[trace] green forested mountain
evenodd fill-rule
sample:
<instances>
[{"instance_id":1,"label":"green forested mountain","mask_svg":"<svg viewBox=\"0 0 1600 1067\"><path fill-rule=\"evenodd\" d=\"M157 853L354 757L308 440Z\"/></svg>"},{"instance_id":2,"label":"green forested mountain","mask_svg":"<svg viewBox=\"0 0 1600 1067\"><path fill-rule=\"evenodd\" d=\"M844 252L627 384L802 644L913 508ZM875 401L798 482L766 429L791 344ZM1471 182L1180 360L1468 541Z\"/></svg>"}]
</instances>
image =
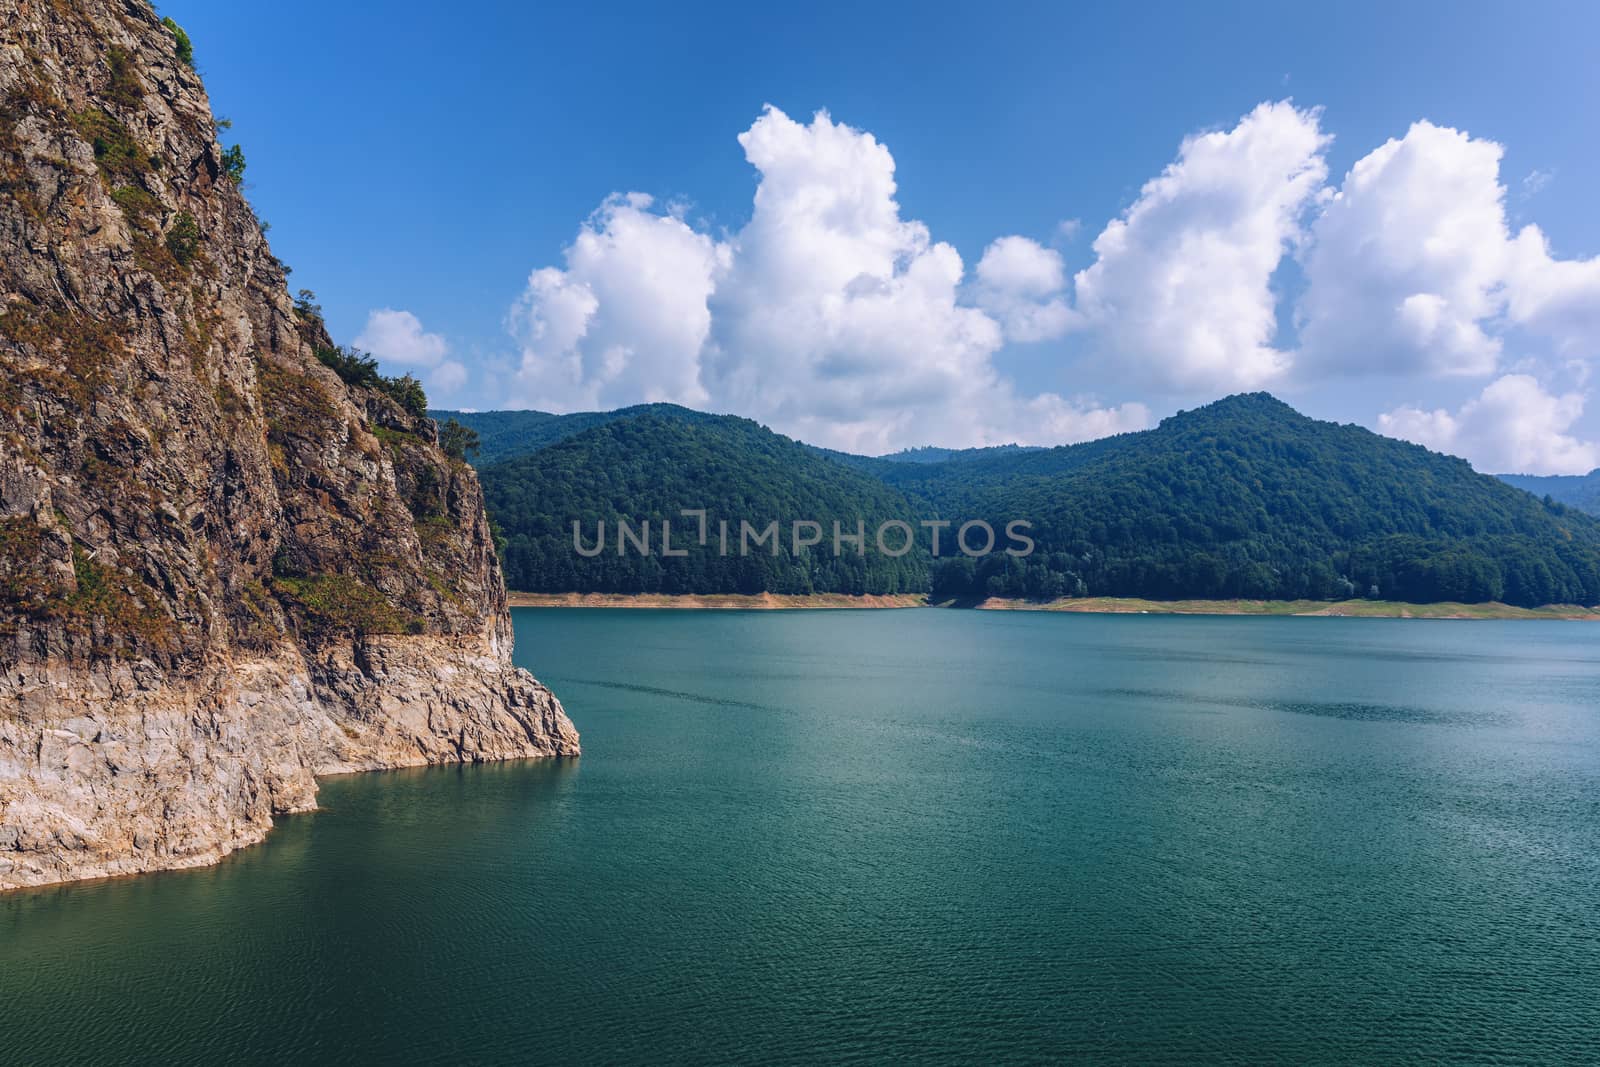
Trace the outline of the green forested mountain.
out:
<instances>
[{"instance_id":1,"label":"green forested mountain","mask_svg":"<svg viewBox=\"0 0 1600 1067\"><path fill-rule=\"evenodd\" d=\"M1450 458L1358 428L1310 420L1267 394L1251 393L1171 417L1155 429L1057 449L971 449L936 462L854 457L801 445L746 420L664 406L626 413L518 459L483 467L488 506L504 532L507 579L514 588L548 591L841 592L932 590L936 595L1336 598L1367 596L1417 601L1600 602L1600 521L1555 502L1548 504ZM715 542L683 560L617 554L614 543L592 560L573 551L571 521L579 518L591 544L598 521L672 520L678 542L679 509L698 507L734 523L779 521L785 540L793 519L868 523L867 556L833 560L830 541L796 561L787 554L717 557ZM1024 559L998 551L979 560L953 554L951 529L944 530L941 558L930 560L928 531L919 526L919 548L897 560L878 553L870 532L884 519L986 520L999 532L1013 519L1029 522L1036 549Z\"/></svg>"},{"instance_id":2,"label":"green forested mountain","mask_svg":"<svg viewBox=\"0 0 1600 1067\"><path fill-rule=\"evenodd\" d=\"M935 592L1042 596L1078 592L1159 598L1212 597L1333 598L1364 594L1417 602L1503 600L1517 604L1600 601L1600 522L1558 504L1550 506L1448 457L1362 429L1311 420L1266 394L1236 396L1165 420L1157 429L1076 446L998 457L954 468L895 468L883 478L942 513L996 519L1023 516L1034 522L1039 549L1028 560L941 561L934 570Z\"/></svg>"},{"instance_id":3,"label":"green forested mountain","mask_svg":"<svg viewBox=\"0 0 1600 1067\"><path fill-rule=\"evenodd\" d=\"M468 412L449 410L430 410L429 415L441 423L452 419L478 433L480 449L473 459L475 465L485 467L534 452L593 427L638 415L656 413L693 421L714 420L717 416L670 404L660 403L637 405L610 411L580 412L561 415L531 410Z\"/></svg>"},{"instance_id":4,"label":"green forested mountain","mask_svg":"<svg viewBox=\"0 0 1600 1067\"><path fill-rule=\"evenodd\" d=\"M429 415L441 423L453 419L478 433L481 449L473 460L476 466L485 467L531 453L590 428L639 414L654 413L695 421L713 420L719 417L669 403L641 404L609 411L580 412L561 415L531 410L469 412L441 409L430 410ZM953 449L930 446L906 449L881 457L871 457L814 447L815 451L856 468L877 471L883 463L932 463L980 458L1030 449L1025 446L1009 444L979 448Z\"/></svg>"},{"instance_id":5,"label":"green forested mountain","mask_svg":"<svg viewBox=\"0 0 1600 1067\"><path fill-rule=\"evenodd\" d=\"M1548 496L1554 500L1594 515L1600 515L1600 468L1583 475L1561 476L1540 476L1509 474L1497 475L1502 481L1540 497Z\"/></svg>"},{"instance_id":6,"label":"green forested mountain","mask_svg":"<svg viewBox=\"0 0 1600 1067\"><path fill-rule=\"evenodd\" d=\"M832 462L805 446L739 417L713 416L660 406L595 426L529 455L483 468L481 475L490 512L501 530L506 580L512 588L533 591L658 592L899 593L928 589L928 557L917 548L899 557L884 556L870 541L879 523L889 519L914 520L914 509L903 494L875 479ZM821 545L793 554L795 521L822 523ZM834 520L845 534L855 534L859 519L870 533L863 553L846 541L840 556L833 553ZM637 536L648 522L649 555L631 541L619 552L619 519ZM592 559L574 550L573 520L579 521L584 546L605 545ZM671 524L671 547L687 555L669 558L662 553L662 521ZM700 544L699 519L679 514L684 508L707 511L706 544ZM778 544L761 537L775 521Z\"/></svg>"}]
</instances>

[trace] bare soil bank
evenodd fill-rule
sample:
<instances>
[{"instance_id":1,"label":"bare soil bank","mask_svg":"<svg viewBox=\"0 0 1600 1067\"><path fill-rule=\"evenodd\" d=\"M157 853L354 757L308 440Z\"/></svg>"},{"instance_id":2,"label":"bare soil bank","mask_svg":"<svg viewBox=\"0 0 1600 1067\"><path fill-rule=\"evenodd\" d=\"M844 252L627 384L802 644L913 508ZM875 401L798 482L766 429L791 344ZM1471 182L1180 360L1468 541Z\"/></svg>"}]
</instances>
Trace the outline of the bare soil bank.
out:
<instances>
[{"instance_id":1,"label":"bare soil bank","mask_svg":"<svg viewBox=\"0 0 1600 1067\"><path fill-rule=\"evenodd\" d=\"M1343 601L1203 600L1157 601L1134 598L1089 597L1036 601L1001 598L967 601L930 602L926 596L909 594L865 596L838 594L791 595L771 594L715 594L693 595L643 594L540 594L512 592L509 599L512 607L549 607L776 610L785 609L846 609L936 607L967 607L985 610L1019 610L1091 613L1124 613L1308 616L1457 619L1567 619L1600 620L1600 611L1575 605L1551 605L1530 609L1498 603L1467 604L1448 602L1429 604L1360 600Z\"/></svg>"}]
</instances>

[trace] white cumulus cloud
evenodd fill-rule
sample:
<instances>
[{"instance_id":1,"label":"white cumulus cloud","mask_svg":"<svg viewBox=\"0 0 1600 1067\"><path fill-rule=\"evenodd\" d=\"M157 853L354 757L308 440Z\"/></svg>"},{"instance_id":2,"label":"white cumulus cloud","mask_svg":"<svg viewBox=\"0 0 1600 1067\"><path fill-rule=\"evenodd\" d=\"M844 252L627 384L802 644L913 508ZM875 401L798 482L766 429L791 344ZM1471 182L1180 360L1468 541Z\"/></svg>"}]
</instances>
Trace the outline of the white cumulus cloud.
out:
<instances>
[{"instance_id":1,"label":"white cumulus cloud","mask_svg":"<svg viewBox=\"0 0 1600 1067\"><path fill-rule=\"evenodd\" d=\"M608 199L567 250L565 267L536 269L509 319L522 351L517 390L524 403L559 410L661 399L740 412L810 441L863 450L882 450L932 441L973 444L1013 441L1059 443L1147 425L1149 412L1138 404L1109 408L1052 394L1021 396L990 362L1005 339L1000 321L962 300L964 265L954 247L934 240L925 224L901 217L892 154L870 134L834 121L823 111L804 124L770 106L738 140L759 177L750 222L719 241L638 194Z\"/></svg>"},{"instance_id":2,"label":"white cumulus cloud","mask_svg":"<svg viewBox=\"0 0 1600 1067\"><path fill-rule=\"evenodd\" d=\"M1252 388L1274 381L1288 369L1290 356L1275 346L1277 311L1271 280L1286 251L1302 238L1302 218L1322 187L1327 172L1322 154L1328 139L1319 129L1320 111L1298 109L1286 102L1260 104L1232 129L1189 137L1164 172L1144 185L1136 202L1119 218L1110 222L1093 243L1097 261L1076 275L1077 310L1095 332L1099 351L1114 361L1114 371L1159 386L1182 389Z\"/></svg>"},{"instance_id":3,"label":"white cumulus cloud","mask_svg":"<svg viewBox=\"0 0 1600 1067\"><path fill-rule=\"evenodd\" d=\"M1541 229L1530 224L1513 237L1506 218L1506 189L1500 177L1502 145L1424 121L1415 123L1402 139L1389 141L1356 163L1313 227L1313 240L1304 257L1307 287L1298 309L1304 360L1312 369L1345 375L1383 373L1435 376L1487 376L1505 369L1507 330L1514 325L1551 344L1558 355L1591 358L1600 353L1600 259L1566 260L1555 258Z\"/></svg>"},{"instance_id":4,"label":"white cumulus cloud","mask_svg":"<svg viewBox=\"0 0 1600 1067\"><path fill-rule=\"evenodd\" d=\"M1379 416L1380 432L1468 459L1480 471L1499 473L1553 474L1582 474L1600 466L1600 443L1581 440L1569 432L1584 410L1584 397L1578 393L1555 395L1545 392L1533 376L1520 374L1502 375L1454 413L1442 409L1424 410L1408 405Z\"/></svg>"},{"instance_id":5,"label":"white cumulus cloud","mask_svg":"<svg viewBox=\"0 0 1600 1067\"><path fill-rule=\"evenodd\" d=\"M449 345L442 335L426 331L418 317L409 311L384 308L371 311L363 329L353 341L354 347L369 352L387 364L398 364L422 377L430 393L445 395L458 391L468 380L468 369L460 362L448 359Z\"/></svg>"},{"instance_id":6,"label":"white cumulus cloud","mask_svg":"<svg viewBox=\"0 0 1600 1067\"><path fill-rule=\"evenodd\" d=\"M1507 245L1503 189L1498 180L1501 146L1452 129L1418 121L1401 140L1391 140L1357 162L1313 226L1313 241L1303 259L1307 286L1298 309L1304 360L1322 369L1343 374L1372 373L1482 375L1494 372L1502 345L1483 325L1499 308Z\"/></svg>"},{"instance_id":7,"label":"white cumulus cloud","mask_svg":"<svg viewBox=\"0 0 1600 1067\"><path fill-rule=\"evenodd\" d=\"M1478 379L1490 386L1458 411L1399 408L1381 417L1385 430L1469 454L1477 462L1535 470L1582 465L1581 393L1549 394L1538 383L1559 374L1581 386L1600 351L1600 258L1559 258L1538 226L1510 229L1500 144L1424 120L1367 154L1330 187L1321 110L1263 102L1230 127L1184 138L1174 159L1092 243L1093 261L1070 278L1061 252L1020 234L993 239L970 271L955 248L901 209L894 156L875 136L818 113L803 122L769 106L737 139L758 180L746 223L716 233L640 193L611 195L577 231L560 264L535 269L506 320L520 352L505 402L560 411L663 400L748 415L805 440L869 452L920 444L1059 443L1148 426L1151 412L1138 402L1110 406L1093 394L1020 387L998 368L1022 367L1031 382L1107 383L1169 397L1388 377ZM456 381L444 342L405 312L375 311L362 338L384 358L433 368L440 382ZM1059 244L1078 230L1074 219L1049 236ZM1029 343L1026 366L1003 347Z\"/></svg>"},{"instance_id":8,"label":"white cumulus cloud","mask_svg":"<svg viewBox=\"0 0 1600 1067\"><path fill-rule=\"evenodd\" d=\"M1538 227L1530 224L1519 233L1511 246L1507 270L1508 310L1511 320L1551 340L1560 354L1590 360L1600 357L1600 256L1584 260L1562 260L1552 256L1546 237Z\"/></svg>"},{"instance_id":9,"label":"white cumulus cloud","mask_svg":"<svg viewBox=\"0 0 1600 1067\"><path fill-rule=\"evenodd\" d=\"M987 247L977 267L976 303L1000 322L1007 340L1030 342L1050 340L1064 335L1073 325L1074 316L1065 296L1066 274L1061 254L1021 235L998 238Z\"/></svg>"},{"instance_id":10,"label":"white cumulus cloud","mask_svg":"<svg viewBox=\"0 0 1600 1067\"><path fill-rule=\"evenodd\" d=\"M508 321L523 350L516 385L537 406L557 412L658 400L702 406L711 399L701 381L700 354L711 324L707 300L726 261L727 248L670 213L653 212L651 197L636 193L609 198L585 224L566 253L566 267L534 270Z\"/></svg>"},{"instance_id":11,"label":"white cumulus cloud","mask_svg":"<svg viewBox=\"0 0 1600 1067\"><path fill-rule=\"evenodd\" d=\"M371 311L364 329L354 340L355 346L371 353L388 362L412 366L432 367L442 361L448 351L448 344L440 334L426 332L417 316L408 311L385 308Z\"/></svg>"}]
</instances>

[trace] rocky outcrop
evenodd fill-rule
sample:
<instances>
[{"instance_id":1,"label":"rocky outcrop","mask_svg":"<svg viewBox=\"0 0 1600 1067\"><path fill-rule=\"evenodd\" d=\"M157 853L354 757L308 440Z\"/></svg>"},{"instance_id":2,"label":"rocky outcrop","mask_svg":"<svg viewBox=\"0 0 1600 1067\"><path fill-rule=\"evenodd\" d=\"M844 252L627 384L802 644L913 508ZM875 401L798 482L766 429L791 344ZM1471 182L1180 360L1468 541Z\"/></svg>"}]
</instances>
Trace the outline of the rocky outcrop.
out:
<instances>
[{"instance_id":1,"label":"rocky outcrop","mask_svg":"<svg viewBox=\"0 0 1600 1067\"><path fill-rule=\"evenodd\" d=\"M437 762L577 755L578 738L555 696L512 663L505 593L475 474L443 450L409 383L384 381L334 349L311 302L295 300L238 183L240 157L222 148L201 82L183 55L181 35L141 0L0 0L0 888L208 863L268 832L273 815L315 806L315 775Z\"/></svg>"}]
</instances>

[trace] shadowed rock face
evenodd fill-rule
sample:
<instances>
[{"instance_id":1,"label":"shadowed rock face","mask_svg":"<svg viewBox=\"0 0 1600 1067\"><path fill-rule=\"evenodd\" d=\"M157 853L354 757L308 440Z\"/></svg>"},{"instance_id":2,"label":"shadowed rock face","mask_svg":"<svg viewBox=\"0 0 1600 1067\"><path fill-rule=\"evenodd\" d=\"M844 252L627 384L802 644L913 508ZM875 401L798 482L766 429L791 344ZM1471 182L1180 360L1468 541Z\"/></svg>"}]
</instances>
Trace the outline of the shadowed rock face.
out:
<instances>
[{"instance_id":1,"label":"shadowed rock face","mask_svg":"<svg viewBox=\"0 0 1600 1067\"><path fill-rule=\"evenodd\" d=\"M435 424L410 413L382 388L347 385L315 355L330 343L318 317L294 308L278 263L229 169L200 79L179 57L175 35L142 0L0 0L0 888L208 863L265 835L274 814L314 807L316 774L438 762L577 755L579 738L554 695L510 662L511 635L505 593L475 474L439 449Z\"/></svg>"}]
</instances>

